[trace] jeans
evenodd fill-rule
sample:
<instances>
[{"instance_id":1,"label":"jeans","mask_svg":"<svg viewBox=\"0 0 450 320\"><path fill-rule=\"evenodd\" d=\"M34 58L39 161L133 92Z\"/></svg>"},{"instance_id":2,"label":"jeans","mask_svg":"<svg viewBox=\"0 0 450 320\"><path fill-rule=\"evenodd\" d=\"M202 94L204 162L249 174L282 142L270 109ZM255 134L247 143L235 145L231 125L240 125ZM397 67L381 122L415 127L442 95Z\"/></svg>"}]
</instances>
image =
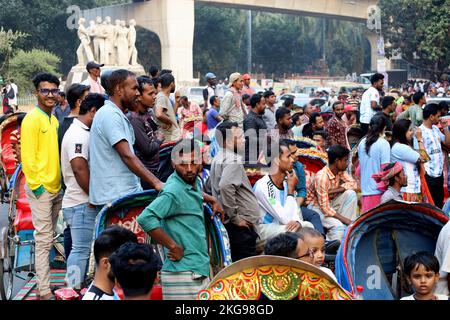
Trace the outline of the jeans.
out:
<instances>
[{"instance_id":1,"label":"jeans","mask_svg":"<svg viewBox=\"0 0 450 320\"><path fill-rule=\"evenodd\" d=\"M64 219L70 228L72 240L72 250L67 260L67 284L71 287L78 287L85 279L94 235L95 221L97 213L92 210L87 210L87 203L69 208L64 208L63 211Z\"/></svg>"},{"instance_id":2,"label":"jeans","mask_svg":"<svg viewBox=\"0 0 450 320\"><path fill-rule=\"evenodd\" d=\"M66 227L64 230L63 237L64 235L64 250L66 259L69 257L72 249L72 243L71 232L69 227Z\"/></svg>"},{"instance_id":3,"label":"jeans","mask_svg":"<svg viewBox=\"0 0 450 320\"><path fill-rule=\"evenodd\" d=\"M321 233L321 234L325 236L325 232L323 226L320 215L316 212L312 210L302 206L301 209L303 220L311 223L314 227L314 229Z\"/></svg>"}]
</instances>

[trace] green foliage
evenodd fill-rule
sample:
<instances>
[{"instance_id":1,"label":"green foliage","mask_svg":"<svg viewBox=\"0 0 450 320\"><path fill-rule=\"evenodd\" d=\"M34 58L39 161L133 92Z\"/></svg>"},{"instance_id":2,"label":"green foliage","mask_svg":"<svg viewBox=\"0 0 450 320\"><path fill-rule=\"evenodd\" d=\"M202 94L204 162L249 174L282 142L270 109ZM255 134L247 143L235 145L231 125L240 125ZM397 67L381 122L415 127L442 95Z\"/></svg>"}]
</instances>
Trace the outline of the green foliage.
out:
<instances>
[{"instance_id":1,"label":"green foliage","mask_svg":"<svg viewBox=\"0 0 450 320\"><path fill-rule=\"evenodd\" d=\"M385 40L392 45L386 50L387 56L391 57L395 50L401 50L402 58L413 65L423 70L438 73L448 69L450 62L450 0L435 1L429 0L381 0L380 5L382 12L383 33Z\"/></svg>"},{"instance_id":2,"label":"green foliage","mask_svg":"<svg viewBox=\"0 0 450 320\"><path fill-rule=\"evenodd\" d=\"M370 45L363 35L364 25L349 22L332 20L325 20L300 16L262 12L253 12L252 35L252 58L253 64L252 73L264 73L268 76L280 76L296 73L303 73L309 69L319 71L318 65L323 53L323 44L325 43L326 60L331 75L343 75L353 72L361 72L370 70ZM237 70L242 72L247 71L247 16L246 11L196 4L196 24L194 42L194 72L203 75L209 71L213 71L220 77L225 77ZM321 38L325 27L325 40Z\"/></svg>"},{"instance_id":3,"label":"green foliage","mask_svg":"<svg viewBox=\"0 0 450 320\"><path fill-rule=\"evenodd\" d=\"M13 52L15 44L21 39L25 39L28 35L24 33L20 32L13 32L11 29L7 31L2 27L0 27L0 73L6 76L6 78L9 78L9 72L8 68L9 64L9 60Z\"/></svg>"},{"instance_id":4,"label":"green foliage","mask_svg":"<svg viewBox=\"0 0 450 320\"><path fill-rule=\"evenodd\" d=\"M48 72L59 76L58 67L61 60L59 57L47 51L35 49L28 51L19 50L15 56L10 61L10 72L14 77L15 81L22 92L31 92L32 88L31 80L38 72Z\"/></svg>"}]
</instances>

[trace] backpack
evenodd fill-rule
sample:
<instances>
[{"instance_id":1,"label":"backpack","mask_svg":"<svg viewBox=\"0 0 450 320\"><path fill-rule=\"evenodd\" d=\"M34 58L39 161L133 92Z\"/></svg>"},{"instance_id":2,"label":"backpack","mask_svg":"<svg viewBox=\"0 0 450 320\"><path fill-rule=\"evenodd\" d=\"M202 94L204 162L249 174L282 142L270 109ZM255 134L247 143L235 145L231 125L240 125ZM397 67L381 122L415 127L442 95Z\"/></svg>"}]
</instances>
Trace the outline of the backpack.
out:
<instances>
[{"instance_id":1,"label":"backpack","mask_svg":"<svg viewBox=\"0 0 450 320\"><path fill-rule=\"evenodd\" d=\"M14 99L15 97L15 93L13 88L11 87L9 91L6 94L6 98L10 99Z\"/></svg>"}]
</instances>

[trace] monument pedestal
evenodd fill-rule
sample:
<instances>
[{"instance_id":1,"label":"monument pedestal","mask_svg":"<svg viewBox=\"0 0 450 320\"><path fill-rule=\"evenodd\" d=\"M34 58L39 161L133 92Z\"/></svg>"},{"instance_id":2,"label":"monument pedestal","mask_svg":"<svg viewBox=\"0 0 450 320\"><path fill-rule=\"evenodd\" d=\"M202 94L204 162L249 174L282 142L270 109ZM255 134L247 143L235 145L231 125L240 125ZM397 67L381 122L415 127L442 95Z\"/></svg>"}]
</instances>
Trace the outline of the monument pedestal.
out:
<instances>
[{"instance_id":1,"label":"monument pedestal","mask_svg":"<svg viewBox=\"0 0 450 320\"><path fill-rule=\"evenodd\" d=\"M88 73L85 66L81 65L82 66L74 66L69 73L67 79L65 87L65 92L73 83L80 83L84 81L88 78ZM128 65L126 66L105 66L101 68L102 72L109 70L115 70L124 69L130 71L134 73L138 76L146 75L143 65Z\"/></svg>"}]
</instances>

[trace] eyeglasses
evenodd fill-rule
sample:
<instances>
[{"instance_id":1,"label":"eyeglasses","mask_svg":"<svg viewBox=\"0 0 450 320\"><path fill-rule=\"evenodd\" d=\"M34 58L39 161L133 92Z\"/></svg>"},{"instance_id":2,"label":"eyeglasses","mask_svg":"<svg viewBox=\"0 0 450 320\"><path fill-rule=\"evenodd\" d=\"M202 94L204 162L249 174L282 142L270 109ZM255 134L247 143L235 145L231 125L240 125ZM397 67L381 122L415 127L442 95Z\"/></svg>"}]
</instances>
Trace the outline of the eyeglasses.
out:
<instances>
[{"instance_id":1,"label":"eyeglasses","mask_svg":"<svg viewBox=\"0 0 450 320\"><path fill-rule=\"evenodd\" d=\"M313 250L309 248L306 254L305 254L301 256L297 257L297 259L301 259L307 257L314 258L314 252Z\"/></svg>"},{"instance_id":2,"label":"eyeglasses","mask_svg":"<svg viewBox=\"0 0 450 320\"><path fill-rule=\"evenodd\" d=\"M60 90L58 89L39 89L40 94L44 95L42 96L48 96L51 92L53 96L59 96L60 94Z\"/></svg>"}]
</instances>

